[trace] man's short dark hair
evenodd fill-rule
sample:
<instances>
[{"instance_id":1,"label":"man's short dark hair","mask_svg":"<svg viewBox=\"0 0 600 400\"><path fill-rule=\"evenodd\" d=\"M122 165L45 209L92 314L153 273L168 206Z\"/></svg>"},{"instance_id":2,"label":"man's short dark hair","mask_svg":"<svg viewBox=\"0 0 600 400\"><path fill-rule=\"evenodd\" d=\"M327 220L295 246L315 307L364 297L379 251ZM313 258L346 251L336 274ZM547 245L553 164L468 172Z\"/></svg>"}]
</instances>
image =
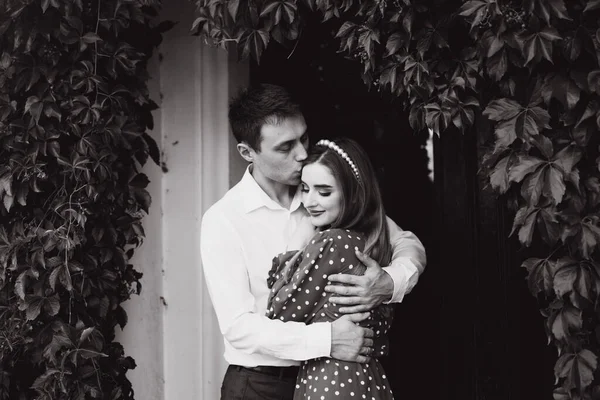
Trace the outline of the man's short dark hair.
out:
<instances>
[{"instance_id":1,"label":"man's short dark hair","mask_svg":"<svg viewBox=\"0 0 600 400\"><path fill-rule=\"evenodd\" d=\"M238 143L245 142L256 151L260 151L261 133L262 126L266 124L277 124L283 119L302 115L299 104L294 100L289 92L283 87L271 84L260 84L245 89L236 97L230 102L229 111L229 120L233 134Z\"/></svg>"}]
</instances>

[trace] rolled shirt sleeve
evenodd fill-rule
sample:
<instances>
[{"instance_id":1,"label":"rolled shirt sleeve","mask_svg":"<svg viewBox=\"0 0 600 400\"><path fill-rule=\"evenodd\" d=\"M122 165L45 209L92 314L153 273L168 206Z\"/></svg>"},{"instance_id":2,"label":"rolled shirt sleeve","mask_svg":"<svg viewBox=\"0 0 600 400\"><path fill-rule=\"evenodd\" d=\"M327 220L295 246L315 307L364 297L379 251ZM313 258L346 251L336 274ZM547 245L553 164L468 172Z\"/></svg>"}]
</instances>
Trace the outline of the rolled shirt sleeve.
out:
<instances>
[{"instance_id":1,"label":"rolled shirt sleeve","mask_svg":"<svg viewBox=\"0 0 600 400\"><path fill-rule=\"evenodd\" d=\"M405 295L409 293L417 283L420 274L424 271L426 264L426 255L424 247L420 240L412 232L402 230L394 221L387 217L387 221L390 235L390 240L393 250L392 260L390 265L382 268L391 276L394 283L394 291L391 300L387 303L398 303L402 301Z\"/></svg>"}]
</instances>

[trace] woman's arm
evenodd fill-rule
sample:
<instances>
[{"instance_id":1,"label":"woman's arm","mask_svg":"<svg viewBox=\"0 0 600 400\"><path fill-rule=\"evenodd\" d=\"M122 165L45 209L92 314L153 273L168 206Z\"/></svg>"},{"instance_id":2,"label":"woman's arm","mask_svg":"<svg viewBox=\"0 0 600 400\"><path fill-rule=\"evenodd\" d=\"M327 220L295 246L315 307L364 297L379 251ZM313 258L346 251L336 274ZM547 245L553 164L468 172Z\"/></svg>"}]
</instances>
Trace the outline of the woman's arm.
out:
<instances>
[{"instance_id":1,"label":"woman's arm","mask_svg":"<svg viewBox=\"0 0 600 400\"><path fill-rule=\"evenodd\" d=\"M285 278L282 274L273 286L267 309L268 318L290 321L305 322L313 317L316 311L326 304L328 297L324 292L324 288L328 281L329 275L341 272L352 273L364 273L364 268L355 257L354 251L360 241L350 244L347 237L348 233L341 230L332 230L318 233L312 237L306 247L302 250L287 276L291 277L286 283ZM353 240L357 240L356 235Z\"/></svg>"}]
</instances>

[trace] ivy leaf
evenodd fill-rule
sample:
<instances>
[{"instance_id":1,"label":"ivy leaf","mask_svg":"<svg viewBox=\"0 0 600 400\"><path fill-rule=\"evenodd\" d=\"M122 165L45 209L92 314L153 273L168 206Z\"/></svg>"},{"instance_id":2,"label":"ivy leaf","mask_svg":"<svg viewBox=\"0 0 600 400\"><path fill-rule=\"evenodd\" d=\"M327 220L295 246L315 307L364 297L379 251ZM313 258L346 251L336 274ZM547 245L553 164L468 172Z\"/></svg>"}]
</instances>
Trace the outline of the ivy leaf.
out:
<instances>
[{"instance_id":1,"label":"ivy leaf","mask_svg":"<svg viewBox=\"0 0 600 400\"><path fill-rule=\"evenodd\" d=\"M472 15L481 10L489 4L484 1L476 0L473 0L465 2L459 10L459 15L467 17Z\"/></svg>"},{"instance_id":2,"label":"ivy leaf","mask_svg":"<svg viewBox=\"0 0 600 400\"><path fill-rule=\"evenodd\" d=\"M540 293L545 293L548 295L552 293L554 286L554 277L557 265L556 261L548 259L533 258L529 258L522 263L521 267L525 268L528 273L527 280L529 289L532 294L536 296Z\"/></svg>"},{"instance_id":3,"label":"ivy leaf","mask_svg":"<svg viewBox=\"0 0 600 400\"><path fill-rule=\"evenodd\" d=\"M26 296L28 279L31 278L37 278L36 274L31 269L27 269L19 274L15 282L15 286L14 291L21 300L25 300Z\"/></svg>"},{"instance_id":4,"label":"ivy leaf","mask_svg":"<svg viewBox=\"0 0 600 400\"><path fill-rule=\"evenodd\" d=\"M526 215L522 218L523 220L521 224L517 224L517 220L518 214L514 221L513 228L514 232L518 226L519 227L518 236L519 240L524 246L528 247L531 243L533 237L534 227L535 222L539 213L539 209L533 209L525 208Z\"/></svg>"},{"instance_id":5,"label":"ivy leaf","mask_svg":"<svg viewBox=\"0 0 600 400\"><path fill-rule=\"evenodd\" d=\"M582 327L582 323L581 310L578 309L567 303L563 303L561 308L560 308L551 314L547 322L554 337L559 341L566 340L574 333L580 331Z\"/></svg>"},{"instance_id":6,"label":"ivy leaf","mask_svg":"<svg viewBox=\"0 0 600 400\"><path fill-rule=\"evenodd\" d=\"M553 206L548 206L540 209L537 218L537 228L542 239L545 243L549 245L553 245L559 240L560 236L560 225L556 217L556 210Z\"/></svg>"},{"instance_id":7,"label":"ivy leaf","mask_svg":"<svg viewBox=\"0 0 600 400\"><path fill-rule=\"evenodd\" d=\"M79 343L81 343L85 341L91 334L95 329L94 327L88 327L82 331L79 339Z\"/></svg>"},{"instance_id":8,"label":"ivy leaf","mask_svg":"<svg viewBox=\"0 0 600 400\"><path fill-rule=\"evenodd\" d=\"M471 0L464 3L458 11L460 16L467 17L472 17L471 26L472 31L482 20L484 15L487 11L488 6L490 5L486 2L477 0Z\"/></svg>"},{"instance_id":9,"label":"ivy leaf","mask_svg":"<svg viewBox=\"0 0 600 400\"><path fill-rule=\"evenodd\" d=\"M413 8L409 8L402 20L402 25L404 29L409 36L409 38L412 34L412 27L415 20L415 14Z\"/></svg>"},{"instance_id":10,"label":"ivy leaf","mask_svg":"<svg viewBox=\"0 0 600 400\"><path fill-rule=\"evenodd\" d=\"M511 166L509 173L509 177L510 181L516 182L520 182L529 174L533 172L542 166L547 163L545 161L536 157L527 155L519 155L516 162Z\"/></svg>"},{"instance_id":11,"label":"ivy leaf","mask_svg":"<svg viewBox=\"0 0 600 400\"><path fill-rule=\"evenodd\" d=\"M537 135L533 137L532 142L540 151L545 158L550 159L554 156L554 148L551 140L547 136L543 135Z\"/></svg>"},{"instance_id":12,"label":"ivy leaf","mask_svg":"<svg viewBox=\"0 0 600 400\"><path fill-rule=\"evenodd\" d=\"M545 177L546 179L544 187L544 195L548 198L554 200L554 204L558 205L561 203L566 189L563 173L553 165L549 165L546 171Z\"/></svg>"},{"instance_id":13,"label":"ivy leaf","mask_svg":"<svg viewBox=\"0 0 600 400\"><path fill-rule=\"evenodd\" d=\"M527 37L524 42L524 52L526 56L525 66L534 60L538 62L543 58L551 62L552 64L552 52L553 42L561 39L561 37L556 29L548 26L542 30Z\"/></svg>"},{"instance_id":14,"label":"ivy leaf","mask_svg":"<svg viewBox=\"0 0 600 400\"><path fill-rule=\"evenodd\" d=\"M555 374L557 378L565 378L566 389L574 389L581 393L592 383L594 373L597 367L597 357L594 353L587 349L583 349L576 353L564 353L557 361L555 367Z\"/></svg>"},{"instance_id":15,"label":"ivy leaf","mask_svg":"<svg viewBox=\"0 0 600 400\"><path fill-rule=\"evenodd\" d=\"M587 269L581 267L579 263L578 263L573 260L571 260L557 270L554 276L553 283L554 291L557 297L562 298L564 295L569 294L576 290L589 300L589 292L591 287L592 277Z\"/></svg>"},{"instance_id":16,"label":"ivy leaf","mask_svg":"<svg viewBox=\"0 0 600 400\"><path fill-rule=\"evenodd\" d=\"M595 101L590 101L587 105L582 115L578 121L575 125L572 133L575 140L578 145L584 147L586 146L590 138L591 133L590 120L592 117L596 117L598 110L598 103ZM595 132L595 129L592 130Z\"/></svg>"},{"instance_id":17,"label":"ivy leaf","mask_svg":"<svg viewBox=\"0 0 600 400\"><path fill-rule=\"evenodd\" d=\"M240 44L242 47L242 58L247 59L251 55L254 60L258 63L260 63L260 57L267 46L269 41L269 33L261 28L256 30L246 31L242 36L240 40Z\"/></svg>"},{"instance_id":18,"label":"ivy leaf","mask_svg":"<svg viewBox=\"0 0 600 400\"><path fill-rule=\"evenodd\" d=\"M409 117L409 123L412 129L416 131L419 131L425 128L426 125L425 120L425 116L426 112L424 106L421 104L416 104L411 107Z\"/></svg>"},{"instance_id":19,"label":"ivy leaf","mask_svg":"<svg viewBox=\"0 0 600 400\"><path fill-rule=\"evenodd\" d=\"M544 20L547 24L550 23L551 17L555 16L561 19L571 20L572 19L568 16L564 1L562 0L527 0L526 9L533 11Z\"/></svg>"},{"instance_id":20,"label":"ivy leaf","mask_svg":"<svg viewBox=\"0 0 600 400\"><path fill-rule=\"evenodd\" d=\"M139 203L141 208L147 213L149 212L149 208L151 204L151 197L149 193L144 189L138 188L136 188L134 192L135 198L138 203Z\"/></svg>"},{"instance_id":21,"label":"ivy leaf","mask_svg":"<svg viewBox=\"0 0 600 400\"><path fill-rule=\"evenodd\" d=\"M569 145L557 153L552 159L552 163L558 166L564 174L568 174L572 171L574 166L580 161L583 154L580 148L573 145Z\"/></svg>"},{"instance_id":22,"label":"ivy leaf","mask_svg":"<svg viewBox=\"0 0 600 400\"><path fill-rule=\"evenodd\" d=\"M56 290L56 281L59 280L66 290L71 291L73 290L70 272L69 273L68 266L64 263L54 269L51 274L49 278L49 283L52 289L52 290Z\"/></svg>"},{"instance_id":23,"label":"ivy leaf","mask_svg":"<svg viewBox=\"0 0 600 400\"><path fill-rule=\"evenodd\" d=\"M430 103L425 106L426 113L425 118L426 124L428 128L432 130L435 134L439 135L448 125L449 114L444 112L440 105L436 103Z\"/></svg>"},{"instance_id":24,"label":"ivy leaf","mask_svg":"<svg viewBox=\"0 0 600 400\"><path fill-rule=\"evenodd\" d=\"M386 43L386 57L397 53L400 48L404 46L405 48L409 44L410 40L407 36L399 32L396 32L390 35ZM345 22L344 25L349 24L348 22Z\"/></svg>"},{"instance_id":25,"label":"ivy leaf","mask_svg":"<svg viewBox=\"0 0 600 400\"><path fill-rule=\"evenodd\" d=\"M43 307L44 305L44 310L48 315L52 316L57 315L60 309L60 302L57 294L53 296L44 298Z\"/></svg>"},{"instance_id":26,"label":"ivy leaf","mask_svg":"<svg viewBox=\"0 0 600 400\"><path fill-rule=\"evenodd\" d=\"M487 71L488 75L496 81L500 81L505 74L507 70L508 66L508 59L506 50L502 48L502 50L496 53L491 57L486 60Z\"/></svg>"},{"instance_id":27,"label":"ivy leaf","mask_svg":"<svg viewBox=\"0 0 600 400\"><path fill-rule=\"evenodd\" d=\"M44 299L43 297L39 296L28 296L24 303L18 307L21 309L26 311L26 316L27 320L35 320L39 315L41 311Z\"/></svg>"},{"instance_id":28,"label":"ivy leaf","mask_svg":"<svg viewBox=\"0 0 600 400\"><path fill-rule=\"evenodd\" d=\"M508 170L509 172L508 163L512 156L506 156L498 161L495 166L490 176L490 183L495 190L502 194L508 190L509 186L509 179Z\"/></svg>"},{"instance_id":29,"label":"ivy leaf","mask_svg":"<svg viewBox=\"0 0 600 400\"><path fill-rule=\"evenodd\" d=\"M490 120L501 122L495 127L495 133L498 139L496 146L499 147L507 147L516 140L516 118L522 110L522 106L514 100L503 98L491 101L482 113Z\"/></svg>"},{"instance_id":30,"label":"ivy leaf","mask_svg":"<svg viewBox=\"0 0 600 400\"><path fill-rule=\"evenodd\" d=\"M31 115L32 119L35 123L35 125L39 125L39 119L41 115L43 107L43 104L37 96L30 96L27 100L25 105L24 112Z\"/></svg>"},{"instance_id":31,"label":"ivy leaf","mask_svg":"<svg viewBox=\"0 0 600 400\"><path fill-rule=\"evenodd\" d=\"M563 40L563 53L567 59L572 62L576 61L579 57L581 53L582 45L582 41L578 34L574 34L573 36L566 36Z\"/></svg>"},{"instance_id":32,"label":"ivy leaf","mask_svg":"<svg viewBox=\"0 0 600 400\"><path fill-rule=\"evenodd\" d=\"M274 24L276 25L280 23L283 16L286 22L291 23L295 20L297 8L296 4L291 2L283 1L272 1L266 5L260 15L262 18L272 13L274 17Z\"/></svg>"},{"instance_id":33,"label":"ivy leaf","mask_svg":"<svg viewBox=\"0 0 600 400\"><path fill-rule=\"evenodd\" d=\"M3 201L4 206L7 212L11 212L10 211L14 202L14 197L7 194L5 194Z\"/></svg>"},{"instance_id":34,"label":"ivy leaf","mask_svg":"<svg viewBox=\"0 0 600 400\"><path fill-rule=\"evenodd\" d=\"M102 41L101 37L96 34L97 33L91 32L89 32L82 36L81 40L87 44L91 44L100 41Z\"/></svg>"},{"instance_id":35,"label":"ivy leaf","mask_svg":"<svg viewBox=\"0 0 600 400\"><path fill-rule=\"evenodd\" d=\"M594 70L590 72L589 71L588 77L587 77L589 89L597 94L600 94L600 70Z\"/></svg>"},{"instance_id":36,"label":"ivy leaf","mask_svg":"<svg viewBox=\"0 0 600 400\"><path fill-rule=\"evenodd\" d=\"M570 77L557 74L549 80L545 88L547 91L546 96L549 95L559 101L566 109L571 110L576 106L580 98L581 89L579 87Z\"/></svg>"},{"instance_id":37,"label":"ivy leaf","mask_svg":"<svg viewBox=\"0 0 600 400\"><path fill-rule=\"evenodd\" d=\"M546 185L547 166L545 166L538 169L534 172L530 174L524 179L523 184L521 188L521 192L522 196L526 199L529 204L533 206L537 206L539 202L544 189L545 183Z\"/></svg>"},{"instance_id":38,"label":"ivy leaf","mask_svg":"<svg viewBox=\"0 0 600 400\"><path fill-rule=\"evenodd\" d=\"M45 387L49 386L48 381L54 376L52 375L57 375L62 374L60 370L53 368L49 368L42 374L37 377L33 383L31 387L36 390L42 392L46 391Z\"/></svg>"},{"instance_id":39,"label":"ivy leaf","mask_svg":"<svg viewBox=\"0 0 600 400\"><path fill-rule=\"evenodd\" d=\"M56 354L60 351L64 349L72 349L74 346L70 338L65 334L63 330L55 330L51 341L45 348L43 352L43 357L53 363L57 362Z\"/></svg>"},{"instance_id":40,"label":"ivy leaf","mask_svg":"<svg viewBox=\"0 0 600 400\"><path fill-rule=\"evenodd\" d=\"M550 116L547 111L540 107L529 107L523 109L520 114L516 118L515 125L516 135L525 140L529 139L530 137L538 134L543 129L551 128L548 124L550 120Z\"/></svg>"},{"instance_id":41,"label":"ivy leaf","mask_svg":"<svg viewBox=\"0 0 600 400\"><path fill-rule=\"evenodd\" d=\"M586 6L583 11L586 12L587 12L598 9L600 8L600 0L588 0Z\"/></svg>"},{"instance_id":42,"label":"ivy leaf","mask_svg":"<svg viewBox=\"0 0 600 400\"><path fill-rule=\"evenodd\" d=\"M504 99L492 100L483 112L483 115L492 120L501 122L495 127L495 133L498 139L495 147L508 147L518 137L528 142L532 136L537 135L542 129L549 128L550 115L546 110L538 106L533 106L523 107L514 100Z\"/></svg>"},{"instance_id":43,"label":"ivy leaf","mask_svg":"<svg viewBox=\"0 0 600 400\"><path fill-rule=\"evenodd\" d=\"M140 173L136 175L130 180L129 185L138 188L146 188L150 182L150 181L146 174Z\"/></svg>"},{"instance_id":44,"label":"ivy leaf","mask_svg":"<svg viewBox=\"0 0 600 400\"><path fill-rule=\"evenodd\" d=\"M229 0L228 3L228 10L231 16L233 21L235 22L236 20L239 7L239 1L241 0Z\"/></svg>"}]
</instances>

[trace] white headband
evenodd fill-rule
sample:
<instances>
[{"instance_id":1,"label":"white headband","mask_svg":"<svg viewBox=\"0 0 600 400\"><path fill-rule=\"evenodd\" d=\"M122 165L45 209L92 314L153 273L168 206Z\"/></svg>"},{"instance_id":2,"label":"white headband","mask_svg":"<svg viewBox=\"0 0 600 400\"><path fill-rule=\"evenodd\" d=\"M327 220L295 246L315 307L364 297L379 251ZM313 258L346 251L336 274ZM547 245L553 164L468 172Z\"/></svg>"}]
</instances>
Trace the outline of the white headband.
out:
<instances>
[{"instance_id":1,"label":"white headband","mask_svg":"<svg viewBox=\"0 0 600 400\"><path fill-rule=\"evenodd\" d=\"M352 170L357 180L360 182L360 178L358 170L356 166L352 160L345 151L332 141L323 139L317 142L316 145L324 146L336 152L340 157L346 161Z\"/></svg>"}]
</instances>

